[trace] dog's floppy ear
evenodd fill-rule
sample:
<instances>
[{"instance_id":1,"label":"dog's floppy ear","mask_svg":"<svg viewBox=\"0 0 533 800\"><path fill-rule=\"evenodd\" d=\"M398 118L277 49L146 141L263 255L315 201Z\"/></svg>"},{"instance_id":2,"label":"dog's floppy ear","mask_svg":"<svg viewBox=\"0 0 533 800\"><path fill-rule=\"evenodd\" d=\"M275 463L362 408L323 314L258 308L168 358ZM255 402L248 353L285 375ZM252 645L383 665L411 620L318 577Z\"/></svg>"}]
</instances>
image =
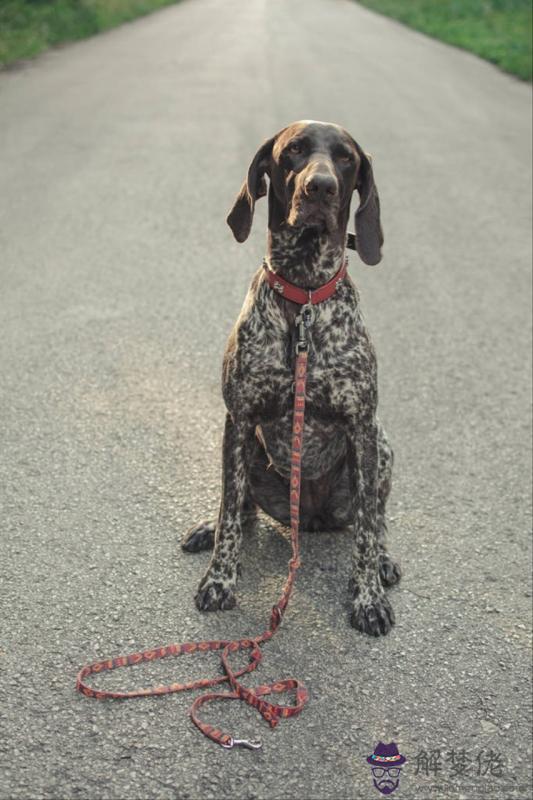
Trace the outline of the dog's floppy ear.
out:
<instances>
[{"instance_id":1,"label":"dog's floppy ear","mask_svg":"<svg viewBox=\"0 0 533 800\"><path fill-rule=\"evenodd\" d=\"M227 218L227 222L231 229L236 240L241 243L248 238L251 228L256 200L265 195L267 191L266 181L264 176L268 166L276 136L266 140L255 155L249 167L247 177Z\"/></svg>"},{"instance_id":2,"label":"dog's floppy ear","mask_svg":"<svg viewBox=\"0 0 533 800\"><path fill-rule=\"evenodd\" d=\"M365 264L376 265L381 261L381 249L384 240L380 220L380 206L378 193L374 180L370 157L356 144L357 150L361 159L356 186L360 199L359 206L355 214L355 226L357 241L357 251Z\"/></svg>"}]
</instances>

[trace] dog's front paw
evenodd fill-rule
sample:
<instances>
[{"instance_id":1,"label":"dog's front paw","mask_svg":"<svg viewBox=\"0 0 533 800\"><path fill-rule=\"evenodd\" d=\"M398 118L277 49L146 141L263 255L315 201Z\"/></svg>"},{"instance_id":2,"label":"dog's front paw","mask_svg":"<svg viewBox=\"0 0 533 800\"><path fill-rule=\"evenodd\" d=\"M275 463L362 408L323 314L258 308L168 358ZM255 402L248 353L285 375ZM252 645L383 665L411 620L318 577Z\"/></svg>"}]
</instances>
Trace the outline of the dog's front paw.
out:
<instances>
[{"instance_id":1,"label":"dog's front paw","mask_svg":"<svg viewBox=\"0 0 533 800\"><path fill-rule=\"evenodd\" d=\"M356 597L353 602L353 610L351 614L350 621L351 625L362 632L375 636L386 635L391 629L395 622L395 616L391 605L385 594L381 594L373 599L362 600L360 597Z\"/></svg>"},{"instance_id":2,"label":"dog's front paw","mask_svg":"<svg viewBox=\"0 0 533 800\"><path fill-rule=\"evenodd\" d=\"M388 588L396 584L400 581L402 574L401 568L397 562L396 563L386 551L379 554L379 573L382 585Z\"/></svg>"},{"instance_id":3,"label":"dog's front paw","mask_svg":"<svg viewBox=\"0 0 533 800\"><path fill-rule=\"evenodd\" d=\"M223 577L214 577L208 572L200 582L195 599L196 606L201 611L206 611L227 610L233 608L236 603L236 597L235 592L236 586L234 582L225 580Z\"/></svg>"}]
</instances>

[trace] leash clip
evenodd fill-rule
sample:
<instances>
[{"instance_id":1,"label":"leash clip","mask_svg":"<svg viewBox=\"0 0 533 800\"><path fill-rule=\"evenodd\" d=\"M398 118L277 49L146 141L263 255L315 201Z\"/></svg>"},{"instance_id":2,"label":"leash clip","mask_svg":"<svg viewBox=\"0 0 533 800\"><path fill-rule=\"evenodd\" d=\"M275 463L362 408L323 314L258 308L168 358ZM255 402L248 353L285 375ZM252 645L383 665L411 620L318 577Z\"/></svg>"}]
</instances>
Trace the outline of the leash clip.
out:
<instances>
[{"instance_id":1,"label":"leash clip","mask_svg":"<svg viewBox=\"0 0 533 800\"><path fill-rule=\"evenodd\" d=\"M254 750L260 749L262 746L261 740L257 740L237 739L230 737L229 741L221 746L227 749L232 749L233 747L240 746L247 749Z\"/></svg>"},{"instance_id":2,"label":"leash clip","mask_svg":"<svg viewBox=\"0 0 533 800\"><path fill-rule=\"evenodd\" d=\"M314 322L315 314L310 301L302 307L301 312L295 319L295 323L297 327L297 337L296 351L297 353L308 350L308 330Z\"/></svg>"}]
</instances>

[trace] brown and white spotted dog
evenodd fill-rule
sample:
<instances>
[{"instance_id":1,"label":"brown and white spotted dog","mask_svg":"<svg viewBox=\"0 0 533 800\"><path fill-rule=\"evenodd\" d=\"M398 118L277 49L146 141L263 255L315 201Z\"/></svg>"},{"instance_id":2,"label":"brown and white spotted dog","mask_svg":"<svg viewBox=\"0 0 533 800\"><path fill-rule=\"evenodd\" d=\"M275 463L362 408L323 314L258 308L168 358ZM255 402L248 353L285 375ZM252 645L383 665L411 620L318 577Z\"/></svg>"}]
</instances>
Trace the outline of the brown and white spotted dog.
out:
<instances>
[{"instance_id":1,"label":"brown and white spotted dog","mask_svg":"<svg viewBox=\"0 0 533 800\"><path fill-rule=\"evenodd\" d=\"M302 460L301 523L302 531L353 528L353 548L350 586L352 626L372 635L386 634L394 623L394 613L384 590L398 581L402 572L386 551L385 507L390 489L393 454L376 415L377 397L376 357L362 318L357 289L347 275L330 298L313 307ZM227 344L223 366L223 394L227 410L224 433L222 498L217 522L203 522L188 531L181 545L189 553L214 547L210 563L195 596L199 610L230 609L234 604L243 532L258 506L281 523L289 525L289 485L294 366L296 354L294 321L301 307L272 290L261 267L253 278L241 312ZM381 258L382 235L378 195L369 158L355 141L341 126L304 120L290 125L264 143L253 158L245 181L227 220L238 242L246 241L251 228L256 200L267 193L265 175L270 179L267 267L301 288L314 289L331 279L343 263L352 193L357 190L360 202L355 216L358 255L367 264L377 264Z\"/></svg>"}]
</instances>

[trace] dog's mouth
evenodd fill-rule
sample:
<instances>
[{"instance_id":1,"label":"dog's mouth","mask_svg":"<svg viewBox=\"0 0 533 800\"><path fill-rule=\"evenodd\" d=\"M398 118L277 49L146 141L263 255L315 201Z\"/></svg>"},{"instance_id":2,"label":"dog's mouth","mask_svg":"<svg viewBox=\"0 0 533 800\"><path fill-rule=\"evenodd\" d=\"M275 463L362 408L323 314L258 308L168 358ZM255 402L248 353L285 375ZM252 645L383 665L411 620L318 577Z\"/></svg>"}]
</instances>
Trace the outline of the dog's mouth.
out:
<instances>
[{"instance_id":1,"label":"dog's mouth","mask_svg":"<svg viewBox=\"0 0 533 800\"><path fill-rule=\"evenodd\" d=\"M315 203L294 201L291 205L287 220L287 224L292 227L301 229L310 228L315 229L319 232L333 233L338 227L336 210L331 206L322 206Z\"/></svg>"}]
</instances>

